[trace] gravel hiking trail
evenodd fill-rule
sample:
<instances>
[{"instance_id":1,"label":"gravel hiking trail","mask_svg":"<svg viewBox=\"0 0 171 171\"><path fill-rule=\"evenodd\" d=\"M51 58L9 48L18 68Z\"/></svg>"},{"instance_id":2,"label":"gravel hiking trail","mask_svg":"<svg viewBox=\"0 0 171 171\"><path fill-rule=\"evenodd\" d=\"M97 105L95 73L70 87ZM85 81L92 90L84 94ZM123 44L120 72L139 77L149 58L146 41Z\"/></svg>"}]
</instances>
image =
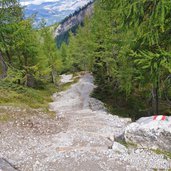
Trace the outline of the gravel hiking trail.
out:
<instances>
[{"instance_id":1,"label":"gravel hiking trail","mask_svg":"<svg viewBox=\"0 0 171 171\"><path fill-rule=\"evenodd\" d=\"M132 121L128 118L121 118L117 116L109 114L106 110L102 102L90 97L91 93L95 87L92 75L87 73L82 76L78 82L74 84L67 90L53 95L53 102L49 104L49 109L56 112L56 118L50 118L44 113L38 110L37 114L22 118L16 121L11 121L7 123L0 123L0 158L3 158L9 162L16 170L23 171L124 171L128 170L132 171L137 170L143 171L147 170L161 169L166 170L171 168L171 160L161 155L156 154L152 151L134 146L127 147L120 143L114 141L114 137L121 137L125 128Z\"/></svg>"}]
</instances>

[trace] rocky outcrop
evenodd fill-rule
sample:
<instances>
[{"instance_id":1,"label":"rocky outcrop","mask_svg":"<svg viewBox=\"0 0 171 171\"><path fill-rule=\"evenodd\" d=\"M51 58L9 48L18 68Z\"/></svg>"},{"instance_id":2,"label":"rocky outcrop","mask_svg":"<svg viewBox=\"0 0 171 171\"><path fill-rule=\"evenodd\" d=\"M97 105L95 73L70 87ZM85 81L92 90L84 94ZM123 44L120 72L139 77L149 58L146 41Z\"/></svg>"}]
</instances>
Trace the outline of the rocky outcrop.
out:
<instances>
[{"instance_id":1,"label":"rocky outcrop","mask_svg":"<svg viewBox=\"0 0 171 171\"><path fill-rule=\"evenodd\" d=\"M141 146L146 148L155 149L159 149L169 151L171 152L171 117L166 117L166 119L165 120L159 119L161 120L155 120L153 116L151 117L147 117L141 118L136 122L129 125L127 127L125 130L125 132L124 137L127 143L133 143Z\"/></svg>"},{"instance_id":2,"label":"rocky outcrop","mask_svg":"<svg viewBox=\"0 0 171 171\"><path fill-rule=\"evenodd\" d=\"M117 153L122 153L127 154L128 153L128 149L123 145L117 142L114 142L112 146L112 150L116 152Z\"/></svg>"},{"instance_id":3,"label":"rocky outcrop","mask_svg":"<svg viewBox=\"0 0 171 171\"><path fill-rule=\"evenodd\" d=\"M4 159L0 158L0 171L17 171L11 164Z\"/></svg>"},{"instance_id":4,"label":"rocky outcrop","mask_svg":"<svg viewBox=\"0 0 171 171\"><path fill-rule=\"evenodd\" d=\"M69 17L56 28L54 32L54 37L56 37L68 31L75 26L80 24L81 23L82 23L86 16L89 17L92 15L93 11L93 3L88 4L85 8L82 8L84 9L79 11L81 12L77 12L79 13L74 15L70 17Z\"/></svg>"},{"instance_id":5,"label":"rocky outcrop","mask_svg":"<svg viewBox=\"0 0 171 171\"><path fill-rule=\"evenodd\" d=\"M103 103L97 99L93 98L90 98L89 101L89 105L92 111L100 111L98 110L102 111L106 111L106 109L104 103Z\"/></svg>"}]
</instances>

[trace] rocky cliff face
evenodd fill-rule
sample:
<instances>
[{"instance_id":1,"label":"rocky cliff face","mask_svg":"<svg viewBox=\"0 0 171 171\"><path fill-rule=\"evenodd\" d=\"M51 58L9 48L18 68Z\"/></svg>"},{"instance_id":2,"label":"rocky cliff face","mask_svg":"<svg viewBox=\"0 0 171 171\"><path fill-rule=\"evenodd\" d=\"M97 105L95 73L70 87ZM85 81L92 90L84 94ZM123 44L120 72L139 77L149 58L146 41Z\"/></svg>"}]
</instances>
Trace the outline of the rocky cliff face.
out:
<instances>
[{"instance_id":1,"label":"rocky cliff face","mask_svg":"<svg viewBox=\"0 0 171 171\"><path fill-rule=\"evenodd\" d=\"M63 20L63 22L61 22L61 24L55 29L54 33L54 37L56 37L63 34L71 29L76 26L82 23L86 16L87 17L91 17L91 16L93 13L93 2L90 3L79 11L80 12L76 12L72 15Z\"/></svg>"}]
</instances>

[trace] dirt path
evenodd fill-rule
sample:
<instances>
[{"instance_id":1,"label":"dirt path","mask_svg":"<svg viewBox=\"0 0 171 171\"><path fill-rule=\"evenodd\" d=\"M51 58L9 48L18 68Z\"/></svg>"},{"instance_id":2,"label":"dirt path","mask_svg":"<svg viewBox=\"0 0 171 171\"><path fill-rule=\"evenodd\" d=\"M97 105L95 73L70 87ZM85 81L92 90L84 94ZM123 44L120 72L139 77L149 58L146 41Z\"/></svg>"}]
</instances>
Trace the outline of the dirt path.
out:
<instances>
[{"instance_id":1,"label":"dirt path","mask_svg":"<svg viewBox=\"0 0 171 171\"><path fill-rule=\"evenodd\" d=\"M100 171L105 170L103 171L146 170L153 170L153 168L167 169L170 168L171 161L163 156L155 154L155 153L148 150L132 147L127 148L119 143L115 143L112 150L113 141L113 137L119 137L123 133L125 126L130 123L130 119L125 119L110 115L105 110L102 103L95 99L90 98L90 94L94 88L93 77L89 74L87 74L82 77L78 83L74 84L71 88L66 91L53 95L54 102L50 104L50 109L56 112L57 116L56 119L48 118L45 114L41 113L35 116L16 122L5 123L0 125L0 157L7 160L20 171Z\"/></svg>"}]
</instances>

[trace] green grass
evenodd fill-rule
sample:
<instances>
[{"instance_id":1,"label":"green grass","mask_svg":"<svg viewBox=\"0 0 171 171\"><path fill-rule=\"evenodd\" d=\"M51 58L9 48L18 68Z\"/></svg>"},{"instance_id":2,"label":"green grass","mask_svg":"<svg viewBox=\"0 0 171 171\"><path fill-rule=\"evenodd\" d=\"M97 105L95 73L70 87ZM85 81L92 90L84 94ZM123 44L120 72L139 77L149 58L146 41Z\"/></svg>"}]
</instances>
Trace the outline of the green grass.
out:
<instances>
[{"instance_id":1,"label":"green grass","mask_svg":"<svg viewBox=\"0 0 171 171\"><path fill-rule=\"evenodd\" d=\"M52 100L51 97L53 93L66 90L67 89L74 83L75 83L79 80L78 79L77 77L72 83L68 83L58 86L56 86L53 84L48 83L41 86L40 87L42 88L36 89L30 88L19 85L18 84L10 83L6 81L0 81L0 105L4 105L21 106L28 106L32 108L43 108L47 109L48 108L48 104L53 101Z\"/></svg>"},{"instance_id":2,"label":"green grass","mask_svg":"<svg viewBox=\"0 0 171 171\"><path fill-rule=\"evenodd\" d=\"M16 84L6 81L0 80L0 123L7 122L13 120L17 120L24 117L35 115L39 115L40 114L39 110L40 111L44 113L49 115L48 116L51 118L57 117L56 116L55 112L52 112L48 110L49 106L49 103L52 102L52 98L51 98L54 93L62 91L67 90L70 86L78 81L78 77L77 76L72 83L68 83L61 85L55 86L54 84L46 83L46 84L42 82L37 89L30 88Z\"/></svg>"},{"instance_id":3,"label":"green grass","mask_svg":"<svg viewBox=\"0 0 171 171\"><path fill-rule=\"evenodd\" d=\"M137 148L138 147L137 144L136 144L129 142L125 142L124 140L121 140L117 141L117 142L123 145L127 148L132 147L133 148Z\"/></svg>"},{"instance_id":4,"label":"green grass","mask_svg":"<svg viewBox=\"0 0 171 171\"><path fill-rule=\"evenodd\" d=\"M48 110L49 103L53 101L51 97L53 93L61 91L68 88L72 84L65 84L67 85L57 87L53 84L46 84L43 88L39 89L35 89L26 87L20 86L16 84L10 84L6 82L1 81L0 84L0 123L18 119L18 118L27 116L32 115L38 114L40 113L36 110L32 110L35 109L40 109L50 117L53 118L56 116L55 112L52 112ZM3 109L3 106L9 106L13 108L11 110L5 109ZM17 111L15 110L18 106L21 111ZM24 113L23 109L26 110Z\"/></svg>"},{"instance_id":5,"label":"green grass","mask_svg":"<svg viewBox=\"0 0 171 171\"><path fill-rule=\"evenodd\" d=\"M171 159L171 152L163 151L159 149L155 149L157 150L151 150L157 154L161 154L165 156L167 158Z\"/></svg>"},{"instance_id":6,"label":"green grass","mask_svg":"<svg viewBox=\"0 0 171 171\"><path fill-rule=\"evenodd\" d=\"M16 84L5 81L0 80L0 122L5 122L10 120L14 120L21 117L26 117L24 116L39 114L39 110L33 110L35 109L39 109L44 112L48 114L52 119L55 115L56 116L55 112L51 112L48 110L49 106L49 103L52 102L52 95L57 92L63 91L69 88L70 86L78 81L78 77L77 79L76 77L72 83L67 83L62 85L56 86L53 84L48 83L44 84L43 83L39 85L39 89L35 89L26 87ZM16 111L17 108L19 108L19 111Z\"/></svg>"},{"instance_id":7,"label":"green grass","mask_svg":"<svg viewBox=\"0 0 171 171\"><path fill-rule=\"evenodd\" d=\"M29 88L17 85L18 84L10 84L6 82L1 81L0 86L0 105L4 105L8 104L16 106L26 105L32 108L46 108L48 107L48 103L52 101L51 96L54 93L58 91L57 87L56 87L52 84L48 84L42 89L37 89Z\"/></svg>"},{"instance_id":8,"label":"green grass","mask_svg":"<svg viewBox=\"0 0 171 171\"><path fill-rule=\"evenodd\" d=\"M9 116L6 114L2 114L4 115L0 115L0 122L5 122L9 120Z\"/></svg>"},{"instance_id":9,"label":"green grass","mask_svg":"<svg viewBox=\"0 0 171 171\"><path fill-rule=\"evenodd\" d=\"M59 87L59 91L64 91L70 88L71 85L78 82L79 79L77 78L75 79L74 80L74 81L70 83L66 83L60 86Z\"/></svg>"}]
</instances>

